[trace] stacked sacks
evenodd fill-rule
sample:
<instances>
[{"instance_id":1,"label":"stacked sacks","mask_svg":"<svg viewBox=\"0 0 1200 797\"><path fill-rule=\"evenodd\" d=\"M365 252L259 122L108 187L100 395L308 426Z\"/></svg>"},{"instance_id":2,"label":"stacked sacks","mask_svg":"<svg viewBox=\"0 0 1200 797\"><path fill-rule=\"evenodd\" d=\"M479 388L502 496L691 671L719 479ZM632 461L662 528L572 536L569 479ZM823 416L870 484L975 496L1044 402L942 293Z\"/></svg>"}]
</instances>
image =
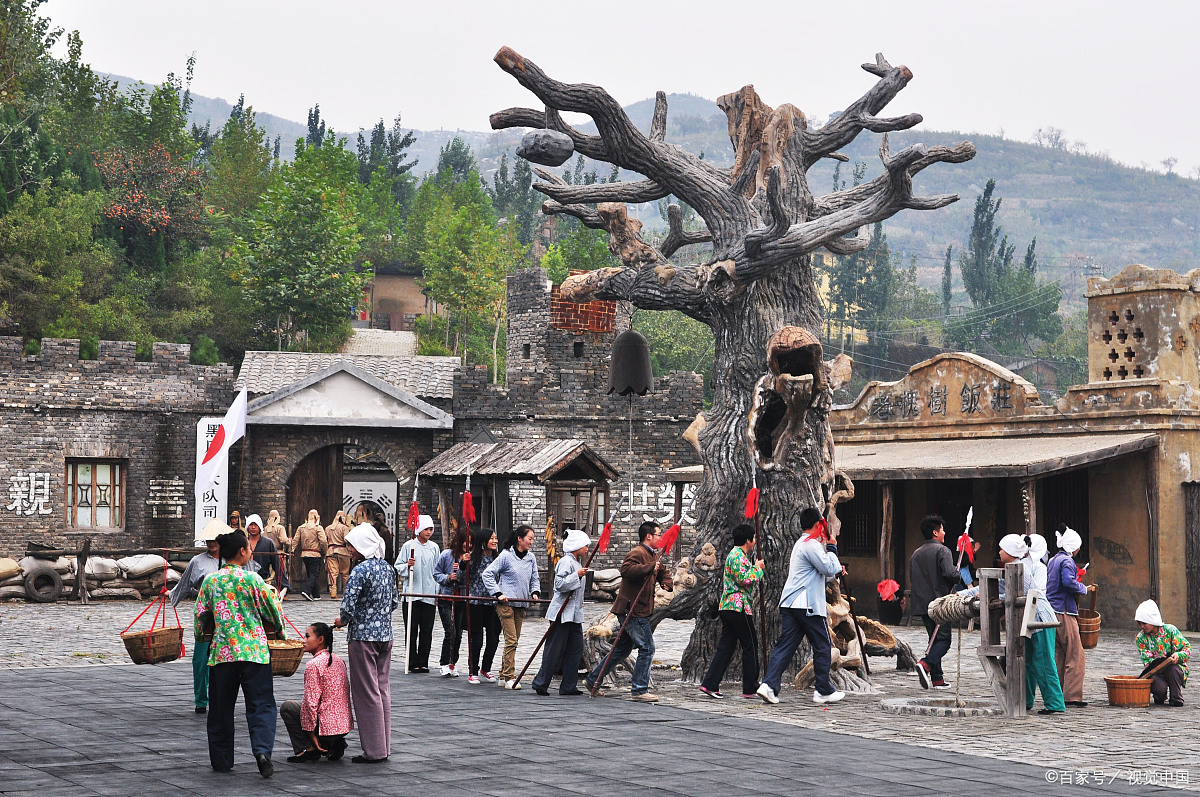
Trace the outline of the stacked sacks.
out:
<instances>
[{"instance_id":1,"label":"stacked sacks","mask_svg":"<svg viewBox=\"0 0 1200 797\"><path fill-rule=\"evenodd\" d=\"M24 580L23 572L18 562L10 558L0 558L0 600L20 598L25 599Z\"/></svg>"},{"instance_id":2,"label":"stacked sacks","mask_svg":"<svg viewBox=\"0 0 1200 797\"><path fill-rule=\"evenodd\" d=\"M595 600L610 602L614 601L621 584L621 574L617 567L603 570L596 571L593 576L593 587L590 597Z\"/></svg>"}]
</instances>

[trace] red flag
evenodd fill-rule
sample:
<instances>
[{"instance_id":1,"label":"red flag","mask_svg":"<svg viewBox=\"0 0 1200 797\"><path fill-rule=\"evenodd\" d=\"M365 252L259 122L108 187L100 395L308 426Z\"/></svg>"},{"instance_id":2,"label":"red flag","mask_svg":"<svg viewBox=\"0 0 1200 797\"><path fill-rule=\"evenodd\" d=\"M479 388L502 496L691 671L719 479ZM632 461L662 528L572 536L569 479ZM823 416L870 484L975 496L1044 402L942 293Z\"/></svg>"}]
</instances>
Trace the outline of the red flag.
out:
<instances>
[{"instance_id":1,"label":"red flag","mask_svg":"<svg viewBox=\"0 0 1200 797\"><path fill-rule=\"evenodd\" d=\"M745 513L745 518L748 519L754 518L758 511L759 497L759 489L753 486L749 491L746 498Z\"/></svg>"},{"instance_id":2,"label":"red flag","mask_svg":"<svg viewBox=\"0 0 1200 797\"><path fill-rule=\"evenodd\" d=\"M813 526L812 531L803 539L808 540L815 540L819 542L825 542L829 539L828 532L828 522L824 519L822 519Z\"/></svg>"},{"instance_id":3,"label":"red flag","mask_svg":"<svg viewBox=\"0 0 1200 797\"><path fill-rule=\"evenodd\" d=\"M960 553L965 552L969 560L973 565L974 559L974 542L967 533L963 533L959 538L957 542L957 549Z\"/></svg>"},{"instance_id":4,"label":"red flag","mask_svg":"<svg viewBox=\"0 0 1200 797\"><path fill-rule=\"evenodd\" d=\"M415 500L411 503L407 519L407 529L411 532L415 532L417 524L419 521L419 510L417 502Z\"/></svg>"},{"instance_id":5,"label":"red flag","mask_svg":"<svg viewBox=\"0 0 1200 797\"><path fill-rule=\"evenodd\" d=\"M473 504L473 498L469 490L463 493L462 518L465 524L469 525L477 520Z\"/></svg>"},{"instance_id":6,"label":"red flag","mask_svg":"<svg viewBox=\"0 0 1200 797\"><path fill-rule=\"evenodd\" d=\"M665 552L670 550L674 545L679 535L681 529L680 524L676 523L669 527L660 540L659 548Z\"/></svg>"},{"instance_id":7,"label":"red flag","mask_svg":"<svg viewBox=\"0 0 1200 797\"><path fill-rule=\"evenodd\" d=\"M611 540L612 526L611 522L605 523L597 545L597 553L606 553Z\"/></svg>"},{"instance_id":8,"label":"red flag","mask_svg":"<svg viewBox=\"0 0 1200 797\"><path fill-rule=\"evenodd\" d=\"M895 580L889 579L885 579L877 584L877 590L881 599L885 601L891 601L899 590L899 584Z\"/></svg>"}]
</instances>

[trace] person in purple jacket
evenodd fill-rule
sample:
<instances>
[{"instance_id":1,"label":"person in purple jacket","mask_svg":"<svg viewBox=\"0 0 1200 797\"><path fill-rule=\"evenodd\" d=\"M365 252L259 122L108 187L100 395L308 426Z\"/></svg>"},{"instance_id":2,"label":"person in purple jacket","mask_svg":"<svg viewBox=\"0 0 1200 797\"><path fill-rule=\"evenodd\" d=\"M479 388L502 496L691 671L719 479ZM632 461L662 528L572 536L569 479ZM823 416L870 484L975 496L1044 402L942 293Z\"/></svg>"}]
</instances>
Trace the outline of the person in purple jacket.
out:
<instances>
[{"instance_id":1,"label":"person in purple jacket","mask_svg":"<svg viewBox=\"0 0 1200 797\"><path fill-rule=\"evenodd\" d=\"M1057 545L1061 550L1050 559L1047 566L1047 597L1061 624L1055 637L1055 660L1067 707L1084 707L1088 704L1083 699L1083 687L1086 663L1086 657L1080 638L1078 619L1077 597L1086 594L1095 587L1086 587L1079 581L1084 573L1078 570L1074 558L1082 545L1081 537L1076 531L1060 523L1056 532Z\"/></svg>"}]
</instances>

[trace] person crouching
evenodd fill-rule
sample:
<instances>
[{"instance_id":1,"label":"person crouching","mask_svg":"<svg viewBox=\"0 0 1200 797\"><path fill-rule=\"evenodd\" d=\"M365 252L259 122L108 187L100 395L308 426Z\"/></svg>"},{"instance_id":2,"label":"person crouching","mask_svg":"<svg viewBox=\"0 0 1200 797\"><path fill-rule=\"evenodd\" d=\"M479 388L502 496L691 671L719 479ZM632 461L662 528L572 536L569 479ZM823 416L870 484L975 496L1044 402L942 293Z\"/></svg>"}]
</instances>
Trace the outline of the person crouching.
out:
<instances>
[{"instance_id":1,"label":"person crouching","mask_svg":"<svg viewBox=\"0 0 1200 797\"><path fill-rule=\"evenodd\" d=\"M1169 659L1168 663L1154 674L1151 693L1155 703L1161 705L1165 702L1172 707L1180 707L1184 705L1182 693L1188 677L1187 661L1190 657L1190 644L1176 626L1164 623L1159 608L1153 600L1147 600L1138 606L1134 617L1140 630L1135 640L1144 665L1150 665L1162 659Z\"/></svg>"},{"instance_id":2,"label":"person crouching","mask_svg":"<svg viewBox=\"0 0 1200 797\"><path fill-rule=\"evenodd\" d=\"M344 660L333 653L333 630L328 624L319 622L308 626L304 636L304 651L313 657L304 669L304 694L302 703L293 700L285 701L280 708L280 715L289 734L294 754L286 759L290 763L305 763L317 761L324 755L334 762L341 759L347 747L346 736L353 727L348 669Z\"/></svg>"}]
</instances>

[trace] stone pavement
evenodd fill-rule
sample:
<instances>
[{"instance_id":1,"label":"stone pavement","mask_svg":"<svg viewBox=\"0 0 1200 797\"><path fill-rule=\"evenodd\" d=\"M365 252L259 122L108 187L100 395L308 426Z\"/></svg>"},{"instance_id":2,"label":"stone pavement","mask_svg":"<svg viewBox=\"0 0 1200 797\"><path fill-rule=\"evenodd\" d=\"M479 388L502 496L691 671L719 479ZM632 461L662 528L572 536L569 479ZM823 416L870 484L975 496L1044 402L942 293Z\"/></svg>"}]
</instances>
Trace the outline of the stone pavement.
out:
<instances>
[{"instance_id":1,"label":"stone pavement","mask_svg":"<svg viewBox=\"0 0 1200 797\"><path fill-rule=\"evenodd\" d=\"M857 777L868 779L853 794L906 794L906 787L937 793L942 763L955 764L953 778L972 772L982 779L977 785L940 781L947 791L992 793L1019 783L1044 792L1049 779L1087 780L1070 793L1124 787L1129 794L1152 788L1128 783L1149 776L1185 788L1200 789L1200 771L1189 771L1200 758L1200 741L1191 729L1197 717L1194 698L1185 709L1120 709L1107 707L1102 675L1138 671L1130 634L1105 632L1098 648L1090 652L1086 696L1094 705L1055 717L1031 716L1022 720L896 716L879 710L882 697L952 696L954 691L923 693L913 676L895 672L891 660L872 659L879 695L852 695L836 706L818 707L787 686L777 707L733 697L737 683L727 682L728 699L719 702L701 696L693 685L680 682L675 666L691 631L690 622L664 622L658 629L655 680L662 704L650 708L619 699L536 698L528 689L516 694L432 676L403 676L399 649L394 662L395 744L446 729L454 742L501 732L520 742L508 757L487 749L467 760L492 764L508 783L471 783L468 792L537 794L537 784L555 785L553 762L563 761L590 784L608 781L609 794L627 793L619 774L624 763L644 763L655 775L644 782L687 794L705 788L793 793L795 786L838 785L841 792ZM43 740L79 753L39 749L32 757L0 753L0 793L76 770L54 761L90 761L82 771L99 773L86 787L100 793L134 793L130 786L107 791L97 786L104 774L154 771L156 737L140 726L157 711L167 718L160 726L165 751L181 760L157 765L170 771L204 768L203 738L188 705L188 668L182 663L151 667L78 665L129 664L117 634L143 607L134 602L77 605L0 604L0 669L0 703L16 710L0 715L0 750L27 750L29 740ZM750 740L746 762L767 763L771 778L721 781L722 771L703 763L728 750L732 738ZM441 745L404 757L427 794L452 781ZM990 697L975 651L978 634L963 634L962 697ZM296 625L335 616L336 605L328 601L288 601L286 610ZM132 738L140 767L103 754L102 739ZM577 754L576 737L619 744L594 766ZM671 743L664 749L628 749L612 730L627 720L640 721L634 740L648 744ZM545 629L545 620L528 621L517 661L522 664ZM845 756L841 764L797 769L810 749L820 749L822 758ZM25 731L26 711L54 720L55 732ZM186 789L220 794L224 787L201 771ZM88 725L89 716L117 711L117 726L100 731ZM302 686L298 678L276 680L280 700L296 696ZM305 779L284 779L285 763L271 784L308 793ZM923 628L893 629L916 649L925 645ZM51 683L61 690L41 712L41 689ZM408 793L406 782L385 779L384 793ZM954 647L945 662L948 680L956 681ZM349 771L343 783L367 783L361 772ZM607 611L604 604L587 604L588 619ZM444 713L448 700L462 708L461 717ZM181 605L180 619L189 623L191 603ZM333 769L320 767L321 789ZM533 792L517 787L516 779L533 783ZM604 787L588 785L583 793L604 793ZM775 778L795 778L786 789ZM441 630L435 632L434 661Z\"/></svg>"}]
</instances>

